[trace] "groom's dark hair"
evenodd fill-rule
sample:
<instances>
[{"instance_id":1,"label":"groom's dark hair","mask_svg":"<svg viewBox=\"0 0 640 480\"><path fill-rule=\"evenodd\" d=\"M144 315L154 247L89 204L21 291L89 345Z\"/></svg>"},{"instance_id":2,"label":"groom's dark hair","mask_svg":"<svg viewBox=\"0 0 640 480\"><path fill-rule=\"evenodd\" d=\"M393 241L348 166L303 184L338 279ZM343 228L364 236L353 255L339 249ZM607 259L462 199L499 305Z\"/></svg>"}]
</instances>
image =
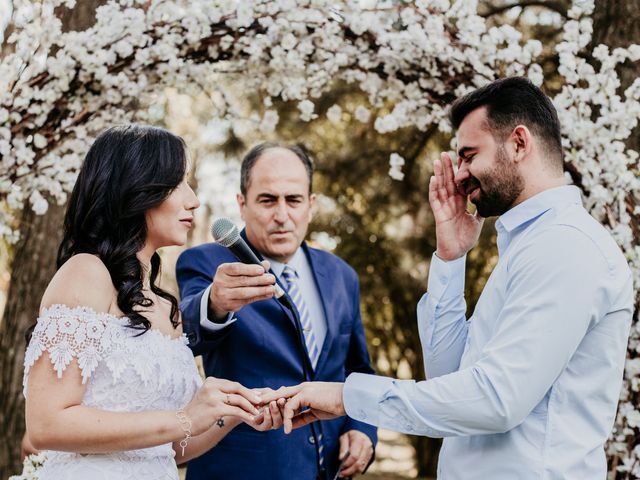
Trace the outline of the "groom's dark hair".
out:
<instances>
[{"instance_id":1,"label":"groom's dark hair","mask_svg":"<svg viewBox=\"0 0 640 480\"><path fill-rule=\"evenodd\" d=\"M487 109L488 129L498 142L504 142L516 126L521 124L526 126L544 145L549 163L555 168L562 170L563 158L560 124L556 110L551 101L542 90L531 83L528 79L521 77L510 77L497 80L474 91L455 101L450 110L449 117L454 128L458 129L466 116L477 109L483 107Z\"/></svg>"}]
</instances>

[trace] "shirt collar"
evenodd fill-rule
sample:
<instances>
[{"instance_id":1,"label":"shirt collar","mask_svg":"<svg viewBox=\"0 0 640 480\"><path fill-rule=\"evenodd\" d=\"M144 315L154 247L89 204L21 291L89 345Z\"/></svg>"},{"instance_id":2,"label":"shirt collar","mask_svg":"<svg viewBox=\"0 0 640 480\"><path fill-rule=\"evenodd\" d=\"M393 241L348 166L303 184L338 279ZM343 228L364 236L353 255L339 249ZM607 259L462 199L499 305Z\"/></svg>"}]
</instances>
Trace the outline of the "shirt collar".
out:
<instances>
[{"instance_id":1,"label":"shirt collar","mask_svg":"<svg viewBox=\"0 0 640 480\"><path fill-rule=\"evenodd\" d=\"M578 187L570 185L552 188L545 190L524 201L500 216L496 223L496 230L510 232L533 219L541 215L552 208L564 204L582 204L581 193Z\"/></svg>"},{"instance_id":2,"label":"shirt collar","mask_svg":"<svg viewBox=\"0 0 640 480\"><path fill-rule=\"evenodd\" d=\"M298 248L291 259L286 264L278 261L266 256L262 256L271 263L271 269L278 278L281 278L284 269L286 265L291 266L296 272L299 276L304 260L305 261L304 253L301 248Z\"/></svg>"}]
</instances>

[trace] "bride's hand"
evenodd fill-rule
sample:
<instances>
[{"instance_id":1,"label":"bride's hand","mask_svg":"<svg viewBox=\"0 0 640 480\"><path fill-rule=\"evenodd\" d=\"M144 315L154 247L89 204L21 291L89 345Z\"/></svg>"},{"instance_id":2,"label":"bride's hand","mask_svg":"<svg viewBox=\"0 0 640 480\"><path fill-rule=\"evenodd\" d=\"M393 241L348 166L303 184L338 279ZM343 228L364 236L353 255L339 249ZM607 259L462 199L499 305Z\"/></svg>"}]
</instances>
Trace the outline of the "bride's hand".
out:
<instances>
[{"instance_id":1,"label":"bride's hand","mask_svg":"<svg viewBox=\"0 0 640 480\"><path fill-rule=\"evenodd\" d=\"M283 411L285 403L285 399L280 399L277 401L272 401L261 407L259 416L252 422L248 422L248 424L258 431L265 431L280 428L283 424ZM259 389L254 389L253 391L263 395L274 391L269 388L261 388Z\"/></svg>"},{"instance_id":2,"label":"bride's hand","mask_svg":"<svg viewBox=\"0 0 640 480\"><path fill-rule=\"evenodd\" d=\"M186 414L191 421L191 435L196 436L208 430L217 421L221 418L227 416L237 417L252 425L260 413L254 405L262 403L260 393L251 390L236 382L208 377L189 403L184 409Z\"/></svg>"}]
</instances>

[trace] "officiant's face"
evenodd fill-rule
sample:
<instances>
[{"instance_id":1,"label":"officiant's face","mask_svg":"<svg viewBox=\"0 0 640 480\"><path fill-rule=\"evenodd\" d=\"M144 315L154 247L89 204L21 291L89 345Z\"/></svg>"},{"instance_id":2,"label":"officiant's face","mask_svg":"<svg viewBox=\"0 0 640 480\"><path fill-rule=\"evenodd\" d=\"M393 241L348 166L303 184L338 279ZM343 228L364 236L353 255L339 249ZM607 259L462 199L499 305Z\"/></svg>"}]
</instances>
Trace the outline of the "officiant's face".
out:
<instances>
[{"instance_id":1,"label":"officiant's face","mask_svg":"<svg viewBox=\"0 0 640 480\"><path fill-rule=\"evenodd\" d=\"M306 235L309 223L312 217L312 209L315 199L314 195L310 194L309 175L301 160L292 151L282 148L271 148L262 153L251 170L245 196L239 193L237 198L242 217L246 224L246 232L248 240L260 253L283 263L288 262L299 247Z\"/></svg>"}]
</instances>

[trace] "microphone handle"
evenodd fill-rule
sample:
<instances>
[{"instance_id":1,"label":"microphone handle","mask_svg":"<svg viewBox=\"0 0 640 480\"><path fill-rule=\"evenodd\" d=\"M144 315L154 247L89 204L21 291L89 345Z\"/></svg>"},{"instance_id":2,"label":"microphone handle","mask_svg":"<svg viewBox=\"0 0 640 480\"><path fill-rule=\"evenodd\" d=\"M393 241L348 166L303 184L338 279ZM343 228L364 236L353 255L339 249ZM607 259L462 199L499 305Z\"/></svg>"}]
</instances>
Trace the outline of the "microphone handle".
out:
<instances>
[{"instance_id":1,"label":"microphone handle","mask_svg":"<svg viewBox=\"0 0 640 480\"><path fill-rule=\"evenodd\" d=\"M238 239L232 244L228 246L232 253L237 257L240 262L247 264L254 264L261 265L261 262L255 254L248 246L243 240L242 237L238 237Z\"/></svg>"}]
</instances>

